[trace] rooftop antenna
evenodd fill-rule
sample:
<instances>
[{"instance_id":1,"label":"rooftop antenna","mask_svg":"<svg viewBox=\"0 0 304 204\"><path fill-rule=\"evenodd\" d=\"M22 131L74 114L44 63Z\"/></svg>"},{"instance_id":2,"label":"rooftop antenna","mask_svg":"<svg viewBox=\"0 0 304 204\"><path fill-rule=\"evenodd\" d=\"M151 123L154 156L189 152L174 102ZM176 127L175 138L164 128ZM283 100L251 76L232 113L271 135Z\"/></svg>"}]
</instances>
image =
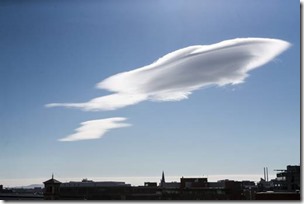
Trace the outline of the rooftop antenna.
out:
<instances>
[{"instance_id":1,"label":"rooftop antenna","mask_svg":"<svg viewBox=\"0 0 304 204\"><path fill-rule=\"evenodd\" d=\"M54 173L52 173L52 179L54 179Z\"/></svg>"}]
</instances>

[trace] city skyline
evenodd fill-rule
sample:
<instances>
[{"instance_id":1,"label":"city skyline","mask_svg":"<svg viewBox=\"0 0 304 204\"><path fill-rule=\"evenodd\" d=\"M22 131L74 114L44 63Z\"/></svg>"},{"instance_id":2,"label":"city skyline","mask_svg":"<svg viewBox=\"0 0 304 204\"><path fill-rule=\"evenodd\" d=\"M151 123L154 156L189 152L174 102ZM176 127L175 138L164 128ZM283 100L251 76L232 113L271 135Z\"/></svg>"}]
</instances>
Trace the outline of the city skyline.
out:
<instances>
[{"instance_id":1,"label":"city skyline","mask_svg":"<svg viewBox=\"0 0 304 204\"><path fill-rule=\"evenodd\" d=\"M53 174L55 179L65 182L76 181L80 181L84 179L87 179L95 181L114 181L125 182L134 186L142 186L146 182L155 182L159 183L161 178L161 171L159 176L151 176L147 177L143 176L139 177L134 176L132 177L101 177L103 176L97 177L59 177ZM249 181L258 182L262 178L264 179L262 174L258 174L250 175L246 174L242 175L238 174L232 174L228 175L222 174L224 175L190 175L186 176L180 175L166 175L166 182L178 182L181 177L190 178L207 178L209 181L214 182L227 179L237 181ZM1 184L6 188L26 187L33 185L38 185L42 186L42 182L49 179L53 176L51 175L42 178L28 179L3 179ZM277 176L273 173L269 175L269 180L273 179Z\"/></svg>"},{"instance_id":2,"label":"city skyline","mask_svg":"<svg viewBox=\"0 0 304 204\"><path fill-rule=\"evenodd\" d=\"M301 186L300 165L289 165L284 169L276 169L276 178L269 180L268 172L268 168L264 166L264 178L261 178L259 182L252 181L247 178L240 180L235 180L230 178L226 178L215 181L210 181L208 177L181 177L177 180L169 181L166 179L165 172L163 171L159 182L150 180L149 178L145 178L144 182L137 185L131 184L123 180L118 181L112 180L106 180L98 181L86 178L79 180L72 180L64 181L54 177L54 174L41 185L22 186L11 188L4 187L0 184L0 198L4 200L300 200L300 194Z\"/></svg>"},{"instance_id":3,"label":"city skyline","mask_svg":"<svg viewBox=\"0 0 304 204\"><path fill-rule=\"evenodd\" d=\"M2 170L0 174L0 182L14 183L14 180L49 178L52 172L60 178L123 178L160 177L162 171L177 177L228 175L262 175L263 166L269 167L269 175L274 175L271 169L300 164L300 4L296 1L259 1L223 0L159 1L143 2L135 0L121 2L113 1L53 1L40 2L34 1L4 1L0 3L0 23L3 28L0 32L1 53L0 57L1 97L0 103L1 155ZM203 46L210 45L237 38L277 39L290 43L290 47L267 63L245 74L249 74L240 84L220 86L218 84L193 91L188 98L183 95L170 94L170 101L161 102L159 92L149 101L134 99L142 102L135 105L118 108L112 106L107 110L93 112L74 109L57 108L46 108L45 104L64 103L81 103L97 97L110 95L109 91L116 88L111 84L108 89L95 89L95 85L120 73L127 72L150 64L161 57L176 50L195 45ZM70 142L61 142L75 131L94 130L106 124L116 130L98 129L99 139L81 140ZM119 98L120 102L130 104L128 98ZM126 88L133 87L122 84Z\"/></svg>"}]
</instances>

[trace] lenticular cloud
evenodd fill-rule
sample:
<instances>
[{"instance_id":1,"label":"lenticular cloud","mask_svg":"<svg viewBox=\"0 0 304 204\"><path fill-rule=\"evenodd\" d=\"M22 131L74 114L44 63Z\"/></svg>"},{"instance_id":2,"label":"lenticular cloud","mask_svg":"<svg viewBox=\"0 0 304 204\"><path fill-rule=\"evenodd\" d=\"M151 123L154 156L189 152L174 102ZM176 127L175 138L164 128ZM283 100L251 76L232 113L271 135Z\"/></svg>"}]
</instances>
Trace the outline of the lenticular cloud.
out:
<instances>
[{"instance_id":1,"label":"lenticular cloud","mask_svg":"<svg viewBox=\"0 0 304 204\"><path fill-rule=\"evenodd\" d=\"M81 123L81 127L77 128L75 133L68 136L58 140L61 141L75 141L82 140L97 139L102 137L108 130L116 128L126 127L131 126L130 124L126 123L122 123L120 122L126 120L126 118L120 117L114 117L116 118L111 118L95 120L86 121Z\"/></svg>"},{"instance_id":2,"label":"lenticular cloud","mask_svg":"<svg viewBox=\"0 0 304 204\"><path fill-rule=\"evenodd\" d=\"M77 108L88 111L113 110L138 103L146 100L155 101L177 101L185 99L194 91L206 86L213 85L221 86L238 84L244 82L250 71L265 64L273 59L288 48L291 45L285 41L277 39L257 38L242 38L238 39L228 40L222 42L210 45L196 45L177 50L166 55L149 65L126 72L123 72L109 77L97 84L98 88L107 90L114 93L96 98L84 103L56 103L45 105L48 107L53 107L60 106L73 108Z\"/></svg>"}]
</instances>

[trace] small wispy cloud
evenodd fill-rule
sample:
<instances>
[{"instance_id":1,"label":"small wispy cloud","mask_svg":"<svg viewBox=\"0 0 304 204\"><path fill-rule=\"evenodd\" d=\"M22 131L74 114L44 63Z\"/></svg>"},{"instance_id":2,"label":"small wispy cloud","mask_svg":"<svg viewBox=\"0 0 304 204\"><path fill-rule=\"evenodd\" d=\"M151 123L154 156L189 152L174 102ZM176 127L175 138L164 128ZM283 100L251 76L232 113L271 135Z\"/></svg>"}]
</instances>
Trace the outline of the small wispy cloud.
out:
<instances>
[{"instance_id":1,"label":"small wispy cloud","mask_svg":"<svg viewBox=\"0 0 304 204\"><path fill-rule=\"evenodd\" d=\"M102 119L96 120L92 120L84 122L82 122L80 127L75 130L75 133L61 139L58 140L61 141L75 141L82 140L97 139L102 137L105 133L111 129L126 127L131 126L131 124L125 123L121 123L121 122L126 120L126 118L120 117L115 117L113 118Z\"/></svg>"},{"instance_id":2,"label":"small wispy cloud","mask_svg":"<svg viewBox=\"0 0 304 204\"><path fill-rule=\"evenodd\" d=\"M78 108L87 111L92 111L113 110L138 103L146 100L153 101L177 101L185 99L194 91L207 86L213 85L222 86L231 84L232 85L242 83L248 76L248 72L267 63L284 51L291 45L287 42L279 39L257 38L241 38L231 40L223 41L219 43L210 45L199 45L187 47L168 54L151 64L140 68L114 75L104 80L97 84L97 88L104 89L113 92L113 94L99 97L83 103L55 103L47 104L46 107L57 107L59 106L71 108Z\"/></svg>"}]
</instances>

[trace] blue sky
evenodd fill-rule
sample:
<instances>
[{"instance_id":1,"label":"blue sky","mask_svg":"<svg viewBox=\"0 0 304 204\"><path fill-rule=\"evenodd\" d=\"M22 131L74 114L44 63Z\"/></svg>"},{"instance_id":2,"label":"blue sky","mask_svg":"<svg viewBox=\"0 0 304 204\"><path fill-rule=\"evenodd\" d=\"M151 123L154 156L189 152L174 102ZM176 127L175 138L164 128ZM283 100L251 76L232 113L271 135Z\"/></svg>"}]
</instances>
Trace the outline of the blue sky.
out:
<instances>
[{"instance_id":1,"label":"blue sky","mask_svg":"<svg viewBox=\"0 0 304 204\"><path fill-rule=\"evenodd\" d=\"M183 0L141 1L137 0L119 1L36 1L0 1L0 85L1 89L0 108L1 168L0 179L27 178L48 178L53 171L59 178L72 177L86 178L99 177L160 176L163 169L167 175L189 176L194 175L241 174L263 174L263 167L267 166L269 171L300 163L300 9L298 1L270 0L245 1L241 0ZM107 91L94 88L97 83L112 75L147 65L164 55L175 50L192 45L206 45L241 37L277 38L287 41L293 45L274 60L251 72L249 77L241 85L205 88L194 92L188 99L177 102L144 102L112 111L88 112L73 109L55 108L45 108L45 104L56 102L83 102L95 97L108 94ZM59 142L58 139L70 134L84 121L112 117L126 117L133 127L110 130L102 139L71 142Z\"/></svg>"}]
</instances>

